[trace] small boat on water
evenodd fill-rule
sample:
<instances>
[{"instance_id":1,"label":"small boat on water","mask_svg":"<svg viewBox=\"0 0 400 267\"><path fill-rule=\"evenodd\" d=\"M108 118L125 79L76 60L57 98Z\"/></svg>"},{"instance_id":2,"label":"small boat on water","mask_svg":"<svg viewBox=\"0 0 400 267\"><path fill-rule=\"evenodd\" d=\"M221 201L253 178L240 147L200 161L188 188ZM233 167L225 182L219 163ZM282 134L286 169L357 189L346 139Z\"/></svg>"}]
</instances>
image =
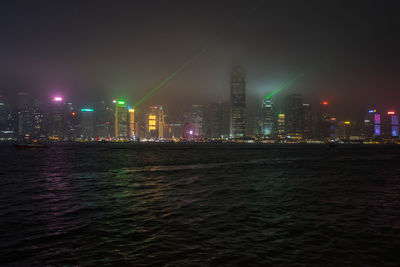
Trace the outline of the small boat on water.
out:
<instances>
[{"instance_id":1,"label":"small boat on water","mask_svg":"<svg viewBox=\"0 0 400 267\"><path fill-rule=\"evenodd\" d=\"M335 142L331 142L328 144L329 148L333 148L337 146L337 143Z\"/></svg>"},{"instance_id":2,"label":"small boat on water","mask_svg":"<svg viewBox=\"0 0 400 267\"><path fill-rule=\"evenodd\" d=\"M13 146L17 149L35 149L42 148L46 148L50 147L46 144L40 143L35 140L34 142L30 143L21 143L13 144Z\"/></svg>"}]
</instances>

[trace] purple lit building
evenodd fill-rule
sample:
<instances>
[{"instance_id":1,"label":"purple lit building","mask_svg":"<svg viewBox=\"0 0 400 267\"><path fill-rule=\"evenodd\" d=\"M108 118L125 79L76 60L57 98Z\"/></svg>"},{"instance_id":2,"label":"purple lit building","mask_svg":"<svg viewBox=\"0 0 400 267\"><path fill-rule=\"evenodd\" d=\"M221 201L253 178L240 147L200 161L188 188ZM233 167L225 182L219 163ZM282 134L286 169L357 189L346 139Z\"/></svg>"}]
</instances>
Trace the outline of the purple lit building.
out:
<instances>
[{"instance_id":1,"label":"purple lit building","mask_svg":"<svg viewBox=\"0 0 400 267\"><path fill-rule=\"evenodd\" d=\"M397 115L395 111L389 111L381 116L381 135L383 138L392 139L398 139L399 137L399 120Z\"/></svg>"},{"instance_id":2,"label":"purple lit building","mask_svg":"<svg viewBox=\"0 0 400 267\"><path fill-rule=\"evenodd\" d=\"M363 131L366 139L369 140L373 140L380 137L381 135L381 114L377 113L376 109L370 109L367 114L364 118L364 124Z\"/></svg>"}]
</instances>

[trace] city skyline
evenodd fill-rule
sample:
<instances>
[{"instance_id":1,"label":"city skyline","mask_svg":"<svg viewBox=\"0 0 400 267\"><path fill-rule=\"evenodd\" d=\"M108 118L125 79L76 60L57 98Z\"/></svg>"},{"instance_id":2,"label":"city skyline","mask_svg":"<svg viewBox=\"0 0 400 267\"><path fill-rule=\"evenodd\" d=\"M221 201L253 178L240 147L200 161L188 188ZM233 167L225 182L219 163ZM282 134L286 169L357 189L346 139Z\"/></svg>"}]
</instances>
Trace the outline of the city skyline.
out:
<instances>
[{"instance_id":1,"label":"city skyline","mask_svg":"<svg viewBox=\"0 0 400 267\"><path fill-rule=\"evenodd\" d=\"M59 141L85 141L105 140L109 141L172 140L203 142L222 140L228 141L247 140L262 142L284 143L349 141L354 142L399 142L399 118L395 109L381 110L369 107L365 111L362 119L350 119L351 115L341 118L335 114L329 101L323 100L318 103L304 103L301 94L288 94L280 101L276 101L275 96L264 99L259 113L255 116L248 116L245 100L246 81L244 69L236 65L232 69L231 102L216 102L206 105L193 104L178 116L172 114L162 105L142 106L137 109L131 108L135 105L126 99L121 98L84 105L76 105L61 95L53 94L51 100L47 101L31 98L27 92L17 92L17 100L14 106L1 94L0 99L0 139L6 141L23 139L28 140L37 139Z\"/></svg>"},{"instance_id":2,"label":"city skyline","mask_svg":"<svg viewBox=\"0 0 400 267\"><path fill-rule=\"evenodd\" d=\"M147 104L156 103L173 106L191 103L203 104L209 102L229 100L230 68L234 61L241 61L247 73L246 91L249 107L258 106L260 98L272 93L283 83L292 77L311 69L309 73L286 88L282 93L300 93L309 103L327 99L341 108L334 112L353 113L367 105L373 105L379 108L400 109L397 100L400 96L397 80L399 38L395 31L398 20L390 3L383 4L372 1L355 2L341 1L319 3L311 1L305 4L294 1L284 7L277 3L267 3L230 1L228 6L224 1L188 3L181 1L172 1L167 4L160 1L146 3L115 5L100 1L93 5L82 3L77 6L67 2L55 4L44 0L47 9L42 9L36 4L24 2L20 4L8 3L2 10L8 12L1 16L8 28L0 28L3 34L10 37L0 45L2 57L0 84L4 94L11 94L16 91L28 91L32 94L44 96L57 92L76 102L81 98L84 102L99 96L106 99L118 96L138 101L202 49L211 41L222 36L213 46L160 89ZM140 15L150 11L160 19L155 21L152 16ZM96 23L104 16L101 25ZM355 12L358 20L353 20Z\"/></svg>"}]
</instances>

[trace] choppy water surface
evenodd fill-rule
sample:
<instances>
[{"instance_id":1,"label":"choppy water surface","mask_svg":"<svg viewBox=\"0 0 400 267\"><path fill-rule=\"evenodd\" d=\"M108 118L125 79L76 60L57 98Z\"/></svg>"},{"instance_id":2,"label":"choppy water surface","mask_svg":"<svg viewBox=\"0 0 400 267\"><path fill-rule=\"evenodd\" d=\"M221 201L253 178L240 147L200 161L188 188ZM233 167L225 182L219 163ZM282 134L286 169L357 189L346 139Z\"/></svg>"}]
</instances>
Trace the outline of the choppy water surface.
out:
<instances>
[{"instance_id":1,"label":"choppy water surface","mask_svg":"<svg viewBox=\"0 0 400 267\"><path fill-rule=\"evenodd\" d=\"M2 264L21 265L151 265L294 265L366 265L377 266L398 264L398 249L400 242L400 146L341 146L334 148L316 145L184 145L180 144L150 145L62 145L35 151L19 151L4 145L0 146L0 252Z\"/></svg>"}]
</instances>

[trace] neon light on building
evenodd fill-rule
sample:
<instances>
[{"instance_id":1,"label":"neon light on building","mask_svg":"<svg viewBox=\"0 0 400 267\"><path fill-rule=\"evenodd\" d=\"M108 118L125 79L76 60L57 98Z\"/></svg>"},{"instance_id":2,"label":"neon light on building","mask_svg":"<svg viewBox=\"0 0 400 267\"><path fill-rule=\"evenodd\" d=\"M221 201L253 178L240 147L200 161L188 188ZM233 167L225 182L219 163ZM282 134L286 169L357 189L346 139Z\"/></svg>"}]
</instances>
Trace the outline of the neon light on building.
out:
<instances>
[{"instance_id":1,"label":"neon light on building","mask_svg":"<svg viewBox=\"0 0 400 267\"><path fill-rule=\"evenodd\" d=\"M376 136L380 136L381 132L380 131L380 125L375 125L374 135Z\"/></svg>"},{"instance_id":2,"label":"neon light on building","mask_svg":"<svg viewBox=\"0 0 400 267\"><path fill-rule=\"evenodd\" d=\"M52 99L56 102L60 102L63 101L63 98L58 96L56 97L55 97Z\"/></svg>"},{"instance_id":3,"label":"neon light on building","mask_svg":"<svg viewBox=\"0 0 400 267\"><path fill-rule=\"evenodd\" d=\"M374 120L375 124L380 124L380 120L381 122L380 118L380 114L375 114L374 116Z\"/></svg>"},{"instance_id":4,"label":"neon light on building","mask_svg":"<svg viewBox=\"0 0 400 267\"><path fill-rule=\"evenodd\" d=\"M154 115L149 115L149 131L156 130L156 116Z\"/></svg>"},{"instance_id":5,"label":"neon light on building","mask_svg":"<svg viewBox=\"0 0 400 267\"><path fill-rule=\"evenodd\" d=\"M386 113L389 115L395 115L395 112L394 111L390 111Z\"/></svg>"},{"instance_id":6,"label":"neon light on building","mask_svg":"<svg viewBox=\"0 0 400 267\"><path fill-rule=\"evenodd\" d=\"M94 110L89 108L85 108L81 109L81 112L94 112ZM74 115L74 114L73 113L73 115Z\"/></svg>"}]
</instances>

